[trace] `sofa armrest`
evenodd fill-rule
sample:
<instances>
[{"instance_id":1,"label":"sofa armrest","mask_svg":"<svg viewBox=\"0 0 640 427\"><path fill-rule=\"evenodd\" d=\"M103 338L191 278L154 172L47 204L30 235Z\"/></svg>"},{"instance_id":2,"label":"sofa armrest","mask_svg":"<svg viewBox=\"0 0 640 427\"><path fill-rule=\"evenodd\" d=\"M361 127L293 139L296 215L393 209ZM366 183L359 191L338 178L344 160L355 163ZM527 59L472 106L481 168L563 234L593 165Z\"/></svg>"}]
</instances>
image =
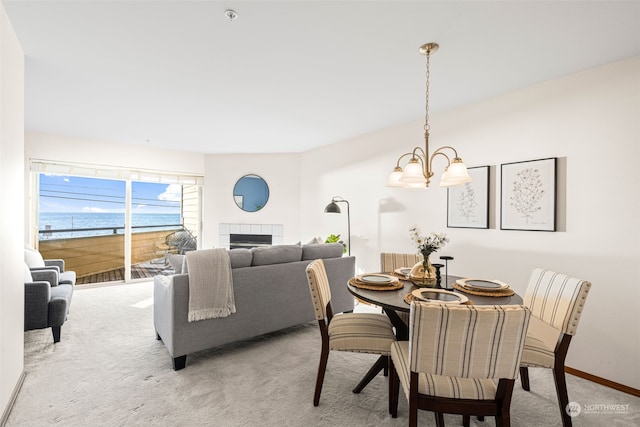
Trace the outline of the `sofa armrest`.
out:
<instances>
[{"instance_id":1,"label":"sofa armrest","mask_svg":"<svg viewBox=\"0 0 640 427\"><path fill-rule=\"evenodd\" d=\"M184 274L177 274L179 275L167 276L158 275L154 277L154 299L153 310L154 324L157 335L161 338L173 358L182 355L174 355L174 334L176 326L175 318L176 314L176 306L178 306L186 300L188 305L188 275Z\"/></svg>"},{"instance_id":2,"label":"sofa armrest","mask_svg":"<svg viewBox=\"0 0 640 427\"><path fill-rule=\"evenodd\" d=\"M45 281L38 281L30 283L25 283L25 301L24 324L24 330L28 330L42 328L46 328L48 325L48 315L49 307L48 307L51 295L51 288L49 283Z\"/></svg>"},{"instance_id":3,"label":"sofa armrest","mask_svg":"<svg viewBox=\"0 0 640 427\"><path fill-rule=\"evenodd\" d=\"M57 269L50 268L46 269L42 268L37 268L35 269L31 269L31 275L34 282L46 281L51 287L57 286L59 282L59 274Z\"/></svg>"},{"instance_id":4,"label":"sofa armrest","mask_svg":"<svg viewBox=\"0 0 640 427\"><path fill-rule=\"evenodd\" d=\"M65 261L62 259L45 259L44 262L46 267L57 267L59 270L59 272L64 272L65 270Z\"/></svg>"}]
</instances>

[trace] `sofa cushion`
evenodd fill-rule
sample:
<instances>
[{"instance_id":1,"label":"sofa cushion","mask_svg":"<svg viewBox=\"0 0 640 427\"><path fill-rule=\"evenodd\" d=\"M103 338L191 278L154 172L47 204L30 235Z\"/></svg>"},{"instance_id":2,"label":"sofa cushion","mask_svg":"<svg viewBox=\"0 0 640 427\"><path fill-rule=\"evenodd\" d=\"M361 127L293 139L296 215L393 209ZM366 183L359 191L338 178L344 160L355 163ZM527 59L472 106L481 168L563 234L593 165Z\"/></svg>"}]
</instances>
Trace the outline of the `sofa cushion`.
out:
<instances>
[{"instance_id":1,"label":"sofa cushion","mask_svg":"<svg viewBox=\"0 0 640 427\"><path fill-rule=\"evenodd\" d=\"M229 256L232 268L236 268L247 267L251 266L252 261L253 257L251 250L239 248L240 249L233 249L229 251Z\"/></svg>"},{"instance_id":2,"label":"sofa cushion","mask_svg":"<svg viewBox=\"0 0 640 427\"><path fill-rule=\"evenodd\" d=\"M330 258L335 258L342 257L344 250L344 246L340 243L330 243L326 244L307 244L302 247L303 252L302 255L302 260L313 260L321 258L323 259Z\"/></svg>"},{"instance_id":3,"label":"sofa cushion","mask_svg":"<svg viewBox=\"0 0 640 427\"><path fill-rule=\"evenodd\" d=\"M255 247L251 249L252 255L253 255L252 264L254 266L274 264L301 261L302 257L302 247L295 245L274 245L276 246L260 247Z\"/></svg>"}]
</instances>

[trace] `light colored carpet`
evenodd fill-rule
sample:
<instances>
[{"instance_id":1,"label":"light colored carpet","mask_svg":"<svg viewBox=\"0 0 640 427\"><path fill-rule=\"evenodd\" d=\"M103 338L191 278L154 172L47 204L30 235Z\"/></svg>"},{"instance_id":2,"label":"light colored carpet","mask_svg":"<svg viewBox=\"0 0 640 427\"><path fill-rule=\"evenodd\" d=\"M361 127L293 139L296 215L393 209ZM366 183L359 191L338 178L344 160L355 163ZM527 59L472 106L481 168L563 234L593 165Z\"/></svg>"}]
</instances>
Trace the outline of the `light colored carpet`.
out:
<instances>
[{"instance_id":1,"label":"light colored carpet","mask_svg":"<svg viewBox=\"0 0 640 427\"><path fill-rule=\"evenodd\" d=\"M27 376L8 420L7 426L150 426L403 426L408 424L407 402L401 392L398 419L389 418L387 402L387 379L380 375L358 395L350 392L377 357L372 355L331 352L319 408L313 407L312 400L320 346L320 336L315 322L258 339L187 356L187 368L177 372L172 371L170 357L161 341L155 339L152 317L152 282L76 289L68 321L63 325L61 342L53 345L50 329L25 332L25 368ZM583 413L575 418L575 426L640 426L640 399L569 375L568 379L570 399L583 406ZM532 393L525 392L517 384L512 405L512 426L555 426L561 424L552 377L547 370L531 370ZM435 426L434 414L420 411L419 425ZM445 416L446 425L461 425L461 417ZM495 426L493 417L483 422L472 419L473 426ZM621 405L615 411L594 405Z\"/></svg>"}]
</instances>

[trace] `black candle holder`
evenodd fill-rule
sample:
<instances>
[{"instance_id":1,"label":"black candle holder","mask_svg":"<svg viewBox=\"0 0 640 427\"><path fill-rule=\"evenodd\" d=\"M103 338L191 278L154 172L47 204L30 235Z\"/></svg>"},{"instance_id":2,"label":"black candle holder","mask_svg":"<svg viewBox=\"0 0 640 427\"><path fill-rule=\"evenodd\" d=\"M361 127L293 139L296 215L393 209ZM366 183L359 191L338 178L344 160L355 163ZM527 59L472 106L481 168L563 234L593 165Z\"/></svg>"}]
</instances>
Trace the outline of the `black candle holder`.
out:
<instances>
[{"instance_id":1,"label":"black candle holder","mask_svg":"<svg viewBox=\"0 0 640 427\"><path fill-rule=\"evenodd\" d=\"M440 256L440 260L441 259L445 261L445 289L451 289L449 288L448 287L448 261L455 259L451 256Z\"/></svg>"},{"instance_id":2,"label":"black candle holder","mask_svg":"<svg viewBox=\"0 0 640 427\"><path fill-rule=\"evenodd\" d=\"M436 287L442 287L441 284L441 274L440 270L443 266L444 268L444 264L436 263L432 263L432 266L435 268L436 272Z\"/></svg>"}]
</instances>

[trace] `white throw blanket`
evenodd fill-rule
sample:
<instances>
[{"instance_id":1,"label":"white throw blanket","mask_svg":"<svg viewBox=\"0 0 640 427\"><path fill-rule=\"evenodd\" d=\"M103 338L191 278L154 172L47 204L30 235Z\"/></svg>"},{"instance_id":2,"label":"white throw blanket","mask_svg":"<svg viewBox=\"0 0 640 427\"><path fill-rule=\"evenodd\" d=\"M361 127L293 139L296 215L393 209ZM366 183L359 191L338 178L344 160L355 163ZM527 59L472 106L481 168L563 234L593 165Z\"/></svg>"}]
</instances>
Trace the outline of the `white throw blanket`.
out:
<instances>
[{"instance_id":1,"label":"white throw blanket","mask_svg":"<svg viewBox=\"0 0 640 427\"><path fill-rule=\"evenodd\" d=\"M189 307L188 318L189 322L213 318L226 317L236 312L230 261L227 250L222 248L191 251L186 253L186 259L189 277Z\"/></svg>"}]
</instances>

